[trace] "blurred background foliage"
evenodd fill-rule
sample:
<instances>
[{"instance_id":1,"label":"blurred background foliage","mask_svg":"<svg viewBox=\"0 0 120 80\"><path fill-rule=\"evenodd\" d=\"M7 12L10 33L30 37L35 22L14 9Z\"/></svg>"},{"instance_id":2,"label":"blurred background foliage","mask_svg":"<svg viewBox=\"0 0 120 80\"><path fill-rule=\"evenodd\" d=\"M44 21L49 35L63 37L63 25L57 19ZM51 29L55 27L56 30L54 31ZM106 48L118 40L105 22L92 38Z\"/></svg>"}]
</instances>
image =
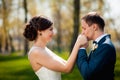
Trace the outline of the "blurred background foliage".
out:
<instances>
[{"instance_id":1,"label":"blurred background foliage","mask_svg":"<svg viewBox=\"0 0 120 80\"><path fill-rule=\"evenodd\" d=\"M29 21L32 17L38 15L42 15L46 16L51 19L54 23L54 27L55 35L53 39L48 45L53 51L55 49L59 51L64 50L70 51L70 50L72 47L73 46L78 34L81 32L80 19L82 16L90 11L95 11L101 14L105 20L106 24L105 31L106 32L112 35L112 39L117 49L120 50L120 28L120 23L118 23L120 15L111 14L113 9L110 4L111 4L109 0L0 0L0 53L8 53L6 54L16 51L20 51L22 50L27 51L22 54L26 54L32 43L25 40L23 36L24 26L25 28L25 23Z\"/></svg>"},{"instance_id":2,"label":"blurred background foliage","mask_svg":"<svg viewBox=\"0 0 120 80\"><path fill-rule=\"evenodd\" d=\"M119 24L120 19L120 15L116 15L120 13L119 6L115 7L117 4L112 3L114 2L119 3L119 0L113 0L115 1L107 0L0 0L0 55L2 55L2 57L0 57L0 67L3 63L3 65L10 64L9 62L5 64L4 63L4 58L6 63L7 59L8 61L12 59L14 60L14 58L13 54L21 55L21 57L24 57L22 60L27 59L26 56L27 53L32 44L32 42L28 42L23 36L23 32L25 27L25 24L34 16L42 15L46 16L51 19L54 23L54 29L55 35L50 43L48 43L48 47L59 55L64 58L65 55L69 56L69 53L71 50L78 35L79 34L81 33L81 29L80 20L82 16L91 11L95 11L101 14L103 17L106 23L105 30L105 32L111 34L111 37L114 44L116 48L117 52L117 56L120 55L120 22ZM0 74L8 68L2 68L6 66L4 66L0 69ZM26 64L22 64L27 66L28 62L25 61ZM117 68L117 73L120 72L119 68L118 70ZM114 13L116 9L116 7L118 12ZM28 70L28 76L31 75ZM7 66L10 70L10 66L11 65ZM20 57L16 57L15 60L18 58L20 58ZM64 76L63 74L63 78L66 80ZM89 46L88 50L88 52L90 48ZM24 75L27 75L23 73L21 73ZM25 68L24 66L24 70L26 71ZM25 80L29 80L31 79L27 79ZM23 62L18 63L20 64ZM17 63L13 63L16 64L18 64ZM120 66L120 65L116 65L119 66ZM31 68L30 69L32 72ZM19 79L22 80L24 79ZM3 69L2 71L1 70L2 69Z\"/></svg>"}]
</instances>

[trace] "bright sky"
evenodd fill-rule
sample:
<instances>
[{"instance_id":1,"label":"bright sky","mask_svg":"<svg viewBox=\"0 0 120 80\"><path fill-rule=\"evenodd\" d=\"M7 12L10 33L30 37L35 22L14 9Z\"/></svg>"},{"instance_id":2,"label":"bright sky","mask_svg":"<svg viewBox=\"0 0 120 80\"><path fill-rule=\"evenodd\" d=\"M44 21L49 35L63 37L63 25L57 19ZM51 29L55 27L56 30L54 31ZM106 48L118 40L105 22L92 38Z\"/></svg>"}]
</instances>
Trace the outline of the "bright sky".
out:
<instances>
[{"instance_id":1,"label":"bright sky","mask_svg":"<svg viewBox=\"0 0 120 80\"><path fill-rule=\"evenodd\" d=\"M107 0L107 1L110 5L111 10L110 15L116 18L116 17L120 16L120 6L119 2L120 0Z\"/></svg>"},{"instance_id":2,"label":"bright sky","mask_svg":"<svg viewBox=\"0 0 120 80\"><path fill-rule=\"evenodd\" d=\"M114 20L114 25L110 27L116 28L119 33L120 31L120 3L119 5L120 0L107 0L107 1L110 6L111 10L109 14L110 14L110 15Z\"/></svg>"}]
</instances>

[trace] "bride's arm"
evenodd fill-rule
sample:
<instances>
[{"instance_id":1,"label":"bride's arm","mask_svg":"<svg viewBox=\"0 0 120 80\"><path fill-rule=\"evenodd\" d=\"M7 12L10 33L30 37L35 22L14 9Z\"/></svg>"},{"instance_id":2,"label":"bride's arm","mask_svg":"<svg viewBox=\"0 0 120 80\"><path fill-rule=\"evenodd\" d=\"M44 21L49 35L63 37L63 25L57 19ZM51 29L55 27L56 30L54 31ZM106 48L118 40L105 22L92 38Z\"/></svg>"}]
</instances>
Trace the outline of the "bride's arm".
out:
<instances>
[{"instance_id":1,"label":"bride's arm","mask_svg":"<svg viewBox=\"0 0 120 80\"><path fill-rule=\"evenodd\" d=\"M81 46L87 43L87 41L86 37L82 35L83 36L79 36L75 44L70 56L67 61L68 62L57 59L54 57L47 54L46 53L45 51L37 52L39 51L34 52L34 54L31 54L31 61L33 57L33 60L39 64L52 70L58 71L61 72L70 72L72 69L74 65L78 51Z\"/></svg>"},{"instance_id":2,"label":"bride's arm","mask_svg":"<svg viewBox=\"0 0 120 80\"><path fill-rule=\"evenodd\" d=\"M49 51L47 52L51 52L51 55L57 59L63 62L64 63L68 62L67 61L59 56L57 55L49 49L47 48L45 48Z\"/></svg>"},{"instance_id":3,"label":"bride's arm","mask_svg":"<svg viewBox=\"0 0 120 80\"><path fill-rule=\"evenodd\" d=\"M66 72L71 72L71 71L73 68L77 55L79 48L86 44L87 42L86 36L85 38L82 34L82 36L80 35L77 40L74 46L70 56L67 61L66 66Z\"/></svg>"}]
</instances>

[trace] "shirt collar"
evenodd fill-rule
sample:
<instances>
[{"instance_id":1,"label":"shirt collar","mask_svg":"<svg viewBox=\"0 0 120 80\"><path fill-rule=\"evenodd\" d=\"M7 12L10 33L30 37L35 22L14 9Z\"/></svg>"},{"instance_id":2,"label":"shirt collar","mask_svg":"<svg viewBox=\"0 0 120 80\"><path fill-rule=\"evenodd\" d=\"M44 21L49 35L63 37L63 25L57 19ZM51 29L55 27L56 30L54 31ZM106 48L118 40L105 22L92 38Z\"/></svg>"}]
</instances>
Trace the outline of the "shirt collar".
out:
<instances>
[{"instance_id":1,"label":"shirt collar","mask_svg":"<svg viewBox=\"0 0 120 80\"><path fill-rule=\"evenodd\" d=\"M107 35L108 34L104 34L100 36L99 36L95 41L98 43L103 37Z\"/></svg>"}]
</instances>

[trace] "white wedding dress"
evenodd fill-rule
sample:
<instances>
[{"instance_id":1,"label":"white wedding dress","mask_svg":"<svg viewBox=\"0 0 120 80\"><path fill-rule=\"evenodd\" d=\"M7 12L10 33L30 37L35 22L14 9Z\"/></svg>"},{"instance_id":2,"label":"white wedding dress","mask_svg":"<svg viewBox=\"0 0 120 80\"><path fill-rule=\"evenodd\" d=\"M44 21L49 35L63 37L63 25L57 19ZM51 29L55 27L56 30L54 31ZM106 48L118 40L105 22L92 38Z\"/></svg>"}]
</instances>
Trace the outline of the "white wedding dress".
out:
<instances>
[{"instance_id":1,"label":"white wedding dress","mask_svg":"<svg viewBox=\"0 0 120 80\"><path fill-rule=\"evenodd\" d=\"M37 71L34 73L38 76L39 80L61 80L61 73L59 72L54 71L49 69L45 67L42 67ZM28 54L29 55L33 49L34 50L36 48L40 48L38 47L33 46L30 50ZM48 52L48 55L52 55L52 53L50 52ZM48 51L49 51L49 50L48 49ZM28 56L28 58L29 58L29 57Z\"/></svg>"},{"instance_id":2,"label":"white wedding dress","mask_svg":"<svg viewBox=\"0 0 120 80\"><path fill-rule=\"evenodd\" d=\"M37 71L35 72L37 76L38 76L40 80L61 80L61 76L60 72L56 72L48 69L44 67L41 68Z\"/></svg>"}]
</instances>

